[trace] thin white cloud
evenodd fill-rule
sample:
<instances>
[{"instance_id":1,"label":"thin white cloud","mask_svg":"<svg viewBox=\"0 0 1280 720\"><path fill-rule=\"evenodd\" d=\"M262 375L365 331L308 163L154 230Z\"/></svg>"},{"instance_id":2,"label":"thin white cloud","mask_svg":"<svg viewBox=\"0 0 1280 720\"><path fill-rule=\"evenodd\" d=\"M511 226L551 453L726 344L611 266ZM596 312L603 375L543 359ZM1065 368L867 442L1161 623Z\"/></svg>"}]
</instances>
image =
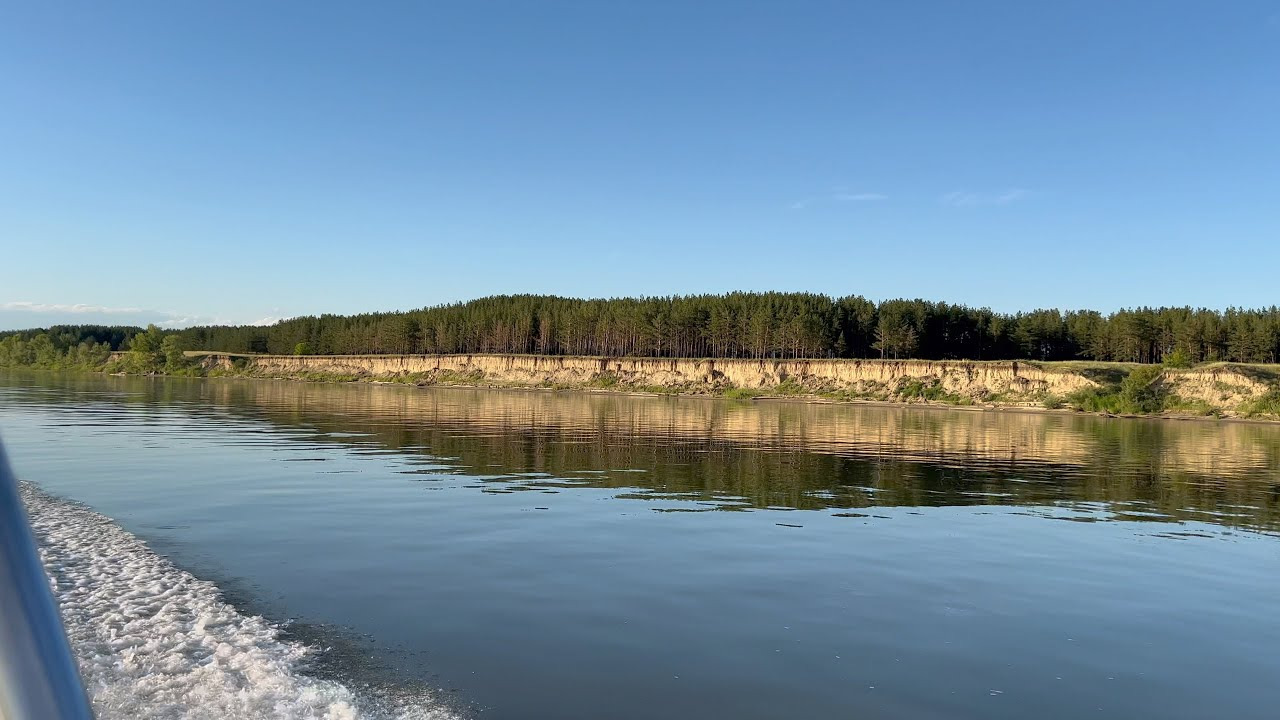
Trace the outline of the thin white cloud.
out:
<instances>
[{"instance_id":1,"label":"thin white cloud","mask_svg":"<svg viewBox=\"0 0 1280 720\"><path fill-rule=\"evenodd\" d=\"M1018 188L1012 188L1003 191L993 192L979 192L955 191L944 194L940 199L943 204L953 207L1001 206L1010 204L1029 195L1029 191Z\"/></svg>"},{"instance_id":2,"label":"thin white cloud","mask_svg":"<svg viewBox=\"0 0 1280 720\"><path fill-rule=\"evenodd\" d=\"M229 319L222 317L131 307L115 307L77 303L43 303L27 301L0 302L0 330L22 329L58 325L131 325L142 326L154 324L162 328L182 328L200 325L216 325L237 324L269 325L286 318L273 308L274 314L251 321Z\"/></svg>"},{"instance_id":3,"label":"thin white cloud","mask_svg":"<svg viewBox=\"0 0 1280 720\"><path fill-rule=\"evenodd\" d=\"M791 204L790 208L796 210L803 209L816 205L831 204L874 202L888 200L888 195L872 192L851 192L843 190L838 190L831 193L804 198Z\"/></svg>"},{"instance_id":4,"label":"thin white cloud","mask_svg":"<svg viewBox=\"0 0 1280 720\"><path fill-rule=\"evenodd\" d=\"M0 310L7 310L37 313L103 314L128 314L146 312L139 308L116 308L83 304L61 304L39 303L24 301L0 303Z\"/></svg>"},{"instance_id":5,"label":"thin white cloud","mask_svg":"<svg viewBox=\"0 0 1280 720\"><path fill-rule=\"evenodd\" d=\"M197 325L203 325L222 324L215 318L192 315L175 315L169 319L153 322L158 326L164 328L180 328L189 327Z\"/></svg>"}]
</instances>

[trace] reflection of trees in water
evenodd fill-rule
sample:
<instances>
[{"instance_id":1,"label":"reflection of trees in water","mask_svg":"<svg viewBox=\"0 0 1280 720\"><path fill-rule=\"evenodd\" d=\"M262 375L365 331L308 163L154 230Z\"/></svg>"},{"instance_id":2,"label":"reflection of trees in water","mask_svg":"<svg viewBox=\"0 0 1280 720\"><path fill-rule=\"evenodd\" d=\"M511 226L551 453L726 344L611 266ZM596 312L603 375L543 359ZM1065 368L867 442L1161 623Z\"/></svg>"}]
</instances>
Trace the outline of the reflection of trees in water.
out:
<instances>
[{"instance_id":1,"label":"reflection of trees in water","mask_svg":"<svg viewBox=\"0 0 1280 720\"><path fill-rule=\"evenodd\" d=\"M1070 467L1024 461L1009 463L974 457L970 463L947 457L937 462L893 460L891 456L865 457L743 447L725 442L692 442L666 437L639 438L632 443L608 434L586 441L565 438L553 432L515 432L498 435L467 435L467 428L430 427L387 441L406 440L401 446L430 447L434 456L456 457L460 471L496 472L495 465L507 473L543 473L597 487L642 488L647 494L717 502L725 507L860 508L879 506L1040 505L1063 503L1105 503L1120 511L1158 513L1169 518L1207 520L1224 524L1280 529L1280 509L1273 484L1234 480L1214 481L1181 472L1161 472L1157 467L1143 468L1131 457L1116 463L1100 457L1096 466ZM601 468L644 472L582 473ZM545 481L513 479L523 484L544 488Z\"/></svg>"},{"instance_id":2,"label":"reflection of trees in water","mask_svg":"<svg viewBox=\"0 0 1280 720\"><path fill-rule=\"evenodd\" d=\"M1104 504L1115 514L1156 513L1151 519L1188 519L1280 531L1280 425L1113 420L1089 416L994 412L937 411L912 408L633 397L619 395L389 387L233 380L192 381L77 376L59 380L63 388L114 402L145 403L158 419L172 411L263 419L294 430L300 440L378 448L439 466L434 458L450 458L446 472L497 478L493 489L543 488L565 483L634 491L650 498L675 497L709 502L711 507L857 508L887 506ZM540 473L555 479L514 477L522 473Z\"/></svg>"}]
</instances>

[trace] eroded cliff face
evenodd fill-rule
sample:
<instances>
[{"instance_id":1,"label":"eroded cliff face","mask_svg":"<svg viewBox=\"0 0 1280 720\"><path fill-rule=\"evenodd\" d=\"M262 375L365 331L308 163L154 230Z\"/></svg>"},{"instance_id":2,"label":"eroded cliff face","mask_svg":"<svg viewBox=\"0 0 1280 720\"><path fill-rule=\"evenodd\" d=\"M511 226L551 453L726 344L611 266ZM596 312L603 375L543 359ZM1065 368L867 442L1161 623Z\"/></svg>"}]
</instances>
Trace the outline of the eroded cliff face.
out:
<instances>
[{"instance_id":1,"label":"eroded cliff face","mask_svg":"<svg viewBox=\"0 0 1280 720\"><path fill-rule=\"evenodd\" d=\"M1181 399L1200 402L1212 407L1237 410L1267 395L1280 379L1275 372L1260 369L1255 366L1224 365L1178 370L1165 370L1160 381L1167 390Z\"/></svg>"},{"instance_id":2,"label":"eroded cliff face","mask_svg":"<svg viewBox=\"0 0 1280 720\"><path fill-rule=\"evenodd\" d=\"M507 355L374 355L316 356L260 355L244 357L245 370L258 375L296 377L314 374L345 375L367 378L415 378L425 383L450 382L521 386L585 386L631 388L659 387L694 393L736 388L765 391L784 386L795 392L844 393L888 399L908 386L936 388L938 392L979 401L995 396L1010 400L1032 400L1045 395L1063 395L1098 384L1082 375L1019 362L967 362L961 361L680 359ZM231 368L232 357L211 354L204 359L207 368Z\"/></svg>"}]
</instances>

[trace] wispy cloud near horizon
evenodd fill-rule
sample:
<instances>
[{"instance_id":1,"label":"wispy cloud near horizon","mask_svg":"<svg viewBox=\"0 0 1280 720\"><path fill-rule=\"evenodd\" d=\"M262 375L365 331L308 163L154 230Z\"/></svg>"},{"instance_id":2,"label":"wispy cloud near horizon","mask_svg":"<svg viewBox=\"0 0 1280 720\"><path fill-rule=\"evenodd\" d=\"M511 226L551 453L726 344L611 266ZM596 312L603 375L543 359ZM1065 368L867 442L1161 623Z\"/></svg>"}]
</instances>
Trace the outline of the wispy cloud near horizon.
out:
<instances>
[{"instance_id":1,"label":"wispy cloud near horizon","mask_svg":"<svg viewBox=\"0 0 1280 720\"><path fill-rule=\"evenodd\" d=\"M887 195L875 192L852 192L842 189L838 189L830 193L808 197L792 203L789 207L794 210L804 209L815 205L828 204L859 203L884 201L888 199Z\"/></svg>"},{"instance_id":2,"label":"wispy cloud near horizon","mask_svg":"<svg viewBox=\"0 0 1280 720\"><path fill-rule=\"evenodd\" d=\"M940 200L942 204L955 207L994 206L1008 205L1029 195L1029 191L1019 188L1011 188L1003 191L993 192L982 192L952 191L941 196Z\"/></svg>"},{"instance_id":3,"label":"wispy cloud near horizon","mask_svg":"<svg viewBox=\"0 0 1280 720\"><path fill-rule=\"evenodd\" d=\"M142 326L153 324L163 328L181 328L199 325L246 324L251 325L271 325L285 317L274 315L269 315L253 321L234 321L223 318L196 314L154 310L136 307L116 307L78 303L44 303L28 301L0 302L0 330L24 329L73 324L131 325Z\"/></svg>"},{"instance_id":4,"label":"wispy cloud near horizon","mask_svg":"<svg viewBox=\"0 0 1280 720\"><path fill-rule=\"evenodd\" d=\"M37 313L48 312L81 313L90 313L111 314L144 312L141 308L131 307L123 307L117 308L84 304L39 303L27 301L14 301L10 302L0 303L0 309L24 311Z\"/></svg>"}]
</instances>

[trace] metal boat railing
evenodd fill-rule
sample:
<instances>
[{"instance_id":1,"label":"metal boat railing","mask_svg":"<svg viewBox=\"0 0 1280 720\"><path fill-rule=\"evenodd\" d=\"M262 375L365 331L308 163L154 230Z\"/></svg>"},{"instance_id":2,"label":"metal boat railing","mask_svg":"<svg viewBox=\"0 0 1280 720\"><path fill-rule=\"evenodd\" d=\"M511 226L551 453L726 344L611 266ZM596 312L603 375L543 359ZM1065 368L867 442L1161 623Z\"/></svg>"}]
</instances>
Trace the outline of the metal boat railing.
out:
<instances>
[{"instance_id":1,"label":"metal boat railing","mask_svg":"<svg viewBox=\"0 0 1280 720\"><path fill-rule=\"evenodd\" d=\"M17 485L3 449L0 445L0 720L92 720L92 714L61 621L19 494Z\"/></svg>"}]
</instances>

